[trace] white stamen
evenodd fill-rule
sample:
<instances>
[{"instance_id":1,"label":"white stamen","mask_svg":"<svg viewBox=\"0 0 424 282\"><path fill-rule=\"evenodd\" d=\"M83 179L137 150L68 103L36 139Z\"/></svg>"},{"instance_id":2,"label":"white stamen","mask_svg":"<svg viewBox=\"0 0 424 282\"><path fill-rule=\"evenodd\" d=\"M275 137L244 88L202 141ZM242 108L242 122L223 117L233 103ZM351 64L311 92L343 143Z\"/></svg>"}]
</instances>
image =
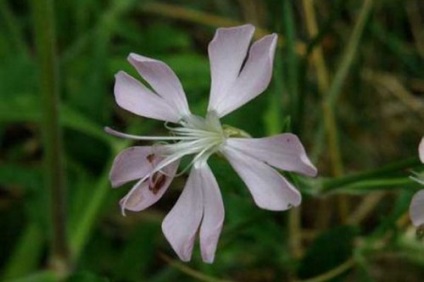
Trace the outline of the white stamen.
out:
<instances>
[{"instance_id":1,"label":"white stamen","mask_svg":"<svg viewBox=\"0 0 424 282\"><path fill-rule=\"evenodd\" d=\"M127 134L120 132L108 127L105 127L104 130L108 133L115 136L128 139L137 140L153 140L151 141L160 140L169 140L173 141L184 140L193 140L198 139L194 137L178 136L139 136L135 135Z\"/></svg>"},{"instance_id":2,"label":"white stamen","mask_svg":"<svg viewBox=\"0 0 424 282\"><path fill-rule=\"evenodd\" d=\"M154 164L151 171L136 183L121 203L122 214L125 214L126 205L128 201L139 186L144 182L149 179L158 172L170 177L174 177L183 173L193 166L198 167L206 163L208 158L214 153L218 151L220 147L229 136L240 135L240 130L233 128L222 127L219 120L218 116L212 112L207 115L206 119L193 115L187 116L179 122L179 126L170 126L165 122L165 126L170 132L171 136L139 136L122 133L108 127L104 128L106 132L117 137L126 138L134 140L158 141L152 146L156 146L158 151L155 154L164 158L162 160ZM188 155L194 155L195 155L189 164L181 171L174 175L170 175L166 172L166 168L173 163ZM164 141L175 141L175 143L167 143Z\"/></svg>"}]
</instances>

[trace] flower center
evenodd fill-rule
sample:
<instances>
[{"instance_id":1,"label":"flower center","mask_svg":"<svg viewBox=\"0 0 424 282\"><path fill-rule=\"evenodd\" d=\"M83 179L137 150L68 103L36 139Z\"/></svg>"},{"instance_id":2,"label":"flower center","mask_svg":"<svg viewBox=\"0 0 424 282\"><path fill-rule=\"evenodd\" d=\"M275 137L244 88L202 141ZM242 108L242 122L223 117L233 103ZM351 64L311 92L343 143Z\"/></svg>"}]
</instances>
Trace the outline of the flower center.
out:
<instances>
[{"instance_id":1,"label":"flower center","mask_svg":"<svg viewBox=\"0 0 424 282\"><path fill-rule=\"evenodd\" d=\"M152 162L153 158L159 157L160 159L149 173L139 180L139 184L149 180L149 188L154 194L161 188L168 175L163 170L169 165L188 155L195 155L189 165L177 174L182 174L193 165L195 167L200 167L205 164L208 159L212 154L217 153L225 142L227 138L234 137L245 138L251 135L242 130L226 125L222 126L216 113L210 111L205 118L193 115L189 115L183 118L176 127L165 124L165 126L170 132L170 136L139 136L122 133L107 127L105 129L108 133L116 136L136 140L145 140L158 141L153 148L153 154L148 157L146 161ZM136 184L133 189L128 193L122 205L124 215L126 203L134 191L137 186ZM167 141L174 141L174 143L167 143Z\"/></svg>"},{"instance_id":2,"label":"flower center","mask_svg":"<svg viewBox=\"0 0 424 282\"><path fill-rule=\"evenodd\" d=\"M179 123L179 125L174 127L167 124L164 125L170 132L171 136L137 136L118 132L110 128L105 128L106 132L116 136L136 140L146 140L159 141L155 147L154 154L164 158L156 167L152 173L163 170L163 168L187 155L195 155L188 168L192 165L199 166L206 162L209 157L214 153L218 152L227 139L231 137L247 138L251 135L240 129L226 125L222 126L216 113L214 112L208 112L206 119L195 115L185 116ZM174 141L174 143L165 143L168 141Z\"/></svg>"},{"instance_id":3,"label":"flower center","mask_svg":"<svg viewBox=\"0 0 424 282\"><path fill-rule=\"evenodd\" d=\"M177 143L164 145L161 146L161 152L168 156L175 155L186 156L184 155L196 154L192 161L192 164L199 165L208 159L210 155L211 155L219 150L221 145L225 143L226 138L230 136L228 134L221 125L218 116L213 112L209 112L205 118L193 115L187 116L179 122L181 126L175 127L166 126L170 131L171 135L175 136L178 141Z\"/></svg>"}]
</instances>

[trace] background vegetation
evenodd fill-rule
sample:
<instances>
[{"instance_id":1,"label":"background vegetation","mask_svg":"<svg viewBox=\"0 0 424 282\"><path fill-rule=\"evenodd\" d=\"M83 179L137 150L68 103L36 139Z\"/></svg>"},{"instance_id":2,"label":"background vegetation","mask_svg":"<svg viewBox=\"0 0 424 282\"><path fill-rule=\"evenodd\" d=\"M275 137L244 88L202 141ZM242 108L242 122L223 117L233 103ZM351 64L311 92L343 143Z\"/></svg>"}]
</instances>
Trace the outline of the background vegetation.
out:
<instances>
[{"instance_id":1,"label":"background vegetation","mask_svg":"<svg viewBox=\"0 0 424 282\"><path fill-rule=\"evenodd\" d=\"M68 275L67 281L404 281L422 281L424 274L424 245L418 239L408 217L408 208L412 194L421 187L408 177L422 168L417 157L417 146L423 133L424 109L424 6L421 0L338 0L334 1L318 0L244 0L164 1L131 0L15 1L0 0L0 275L4 281L54 281ZM141 134L165 134L161 122L140 118L118 108L113 97L114 74L121 69L137 76L126 60L128 53L134 52L162 60L171 66L181 80L194 113L204 114L210 86L207 46L217 27L238 25L249 22L258 27L256 37L276 31L280 39L275 61L274 76L267 91L245 107L225 118L224 122L243 129L257 137L289 131L299 135L320 174L315 180L287 174L305 195L302 206L287 212L270 212L256 208L245 186L226 163L217 158L210 161L222 190L226 211L226 220L214 265L202 264L197 247L190 263L179 262L161 232L160 223L180 194L186 177L178 178L161 201L146 211L121 216L118 202L130 186L112 190L108 181L108 174L114 155L132 143L106 135L103 126L111 126L126 132ZM56 112L55 94L60 94L60 105Z\"/></svg>"}]
</instances>

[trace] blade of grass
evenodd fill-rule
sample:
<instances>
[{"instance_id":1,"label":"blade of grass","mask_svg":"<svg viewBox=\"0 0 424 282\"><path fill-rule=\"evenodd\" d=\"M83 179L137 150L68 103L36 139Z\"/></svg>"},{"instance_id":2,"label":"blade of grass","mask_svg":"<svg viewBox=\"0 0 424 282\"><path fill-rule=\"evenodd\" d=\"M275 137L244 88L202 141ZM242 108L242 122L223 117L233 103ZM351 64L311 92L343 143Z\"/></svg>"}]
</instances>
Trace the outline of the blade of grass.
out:
<instances>
[{"instance_id":1,"label":"blade of grass","mask_svg":"<svg viewBox=\"0 0 424 282\"><path fill-rule=\"evenodd\" d=\"M322 106L324 121L324 126L327 136L328 148L330 152L331 168L333 176L339 176L343 174L343 170L340 149L338 145L337 136L336 120L333 106L329 107L327 103L323 102ZM324 98L330 87L328 70L326 66L322 49L320 45L316 45L316 48L313 49L312 56L313 62L315 66L318 79L318 87L321 94ZM318 36L318 30L316 18L312 0L303 0L308 31L312 38ZM345 222L349 212L349 205L348 198L342 194L337 197L337 205L341 221ZM323 202L322 208L324 209L323 214L330 214L329 205ZM329 222L325 222L323 218L320 223L325 225Z\"/></svg>"},{"instance_id":2,"label":"blade of grass","mask_svg":"<svg viewBox=\"0 0 424 282\"><path fill-rule=\"evenodd\" d=\"M112 154L106 165L104 170L98 179L92 194L82 195L82 199L76 199L77 202L86 203L79 214L74 215L70 225L74 227L70 231L70 246L72 255L75 261L77 260L81 254L85 245L89 239L92 231L97 222L96 220L100 211L104 204L107 197L110 186L109 183L109 170L114 159L117 154L132 142L128 140L119 140L111 143ZM140 124L135 123L128 127L128 132L131 132L133 128L140 128ZM143 132L150 130L152 125L150 122L144 125Z\"/></svg>"},{"instance_id":3,"label":"blade of grass","mask_svg":"<svg viewBox=\"0 0 424 282\"><path fill-rule=\"evenodd\" d=\"M99 178L94 188L94 191L85 207L81 209L81 213L75 216L73 221L79 222L76 224L71 222L71 226L74 226L70 233L70 247L73 259L78 260L85 245L89 239L91 233L96 223L96 219L107 197L107 193L109 190L109 170L116 154L124 148L127 147L130 141L125 140L125 141L118 142L113 146L112 157L107 163L106 168Z\"/></svg>"},{"instance_id":4,"label":"blade of grass","mask_svg":"<svg viewBox=\"0 0 424 282\"><path fill-rule=\"evenodd\" d=\"M300 114L299 116L301 103L300 101L301 97L300 96L298 82L299 84L299 61L296 52L295 23L293 14L291 1L283 1L283 27L286 40L285 48L283 48L284 54L287 61L287 74L286 78L287 90L288 94L290 97L290 115L292 119L292 128L295 133L299 132Z\"/></svg>"},{"instance_id":5,"label":"blade of grass","mask_svg":"<svg viewBox=\"0 0 424 282\"><path fill-rule=\"evenodd\" d=\"M342 87L345 80L349 72L350 68L357 53L359 44L363 34L365 27L367 21L372 9L373 5L373 0L364 0L363 4L361 8L359 16L345 49L343 53L341 62L336 72L333 80L330 87L326 101L334 108L337 99L342 91Z\"/></svg>"},{"instance_id":6,"label":"blade of grass","mask_svg":"<svg viewBox=\"0 0 424 282\"><path fill-rule=\"evenodd\" d=\"M3 280L21 277L21 276L26 275L36 270L40 259L42 254L45 238L40 226L36 223L29 223L25 230L23 230L23 233L16 246L13 253L10 257L6 265L3 270Z\"/></svg>"},{"instance_id":7,"label":"blade of grass","mask_svg":"<svg viewBox=\"0 0 424 282\"><path fill-rule=\"evenodd\" d=\"M323 101L323 112L324 116L323 119L329 144L329 152L335 174L336 175L343 175L343 167L339 144L338 140L337 127L335 120L334 110L337 99L341 93L343 84L347 76L356 54L363 32L365 28L365 24L370 14L373 4L373 0L364 0L357 22L343 52L341 62L331 83Z\"/></svg>"},{"instance_id":8,"label":"blade of grass","mask_svg":"<svg viewBox=\"0 0 424 282\"><path fill-rule=\"evenodd\" d=\"M42 128L44 139L44 155L46 174L46 185L50 199L49 197L51 227L50 266L61 276L67 274L71 267L66 231L65 186L65 181L64 162L62 148L62 137L61 128L59 122L59 106L60 102L59 93L58 60L57 62L55 33L54 22L54 10L52 0L40 0L36 1L31 1L35 31L35 38L40 68L40 87L42 98L42 104L44 108Z\"/></svg>"},{"instance_id":9,"label":"blade of grass","mask_svg":"<svg viewBox=\"0 0 424 282\"><path fill-rule=\"evenodd\" d=\"M23 33L21 29L21 24L19 20L15 16L6 0L0 0L0 14L3 19L5 23L6 28L9 32L11 41L14 45L13 47L25 54L28 55L28 48L25 42Z\"/></svg>"}]
</instances>

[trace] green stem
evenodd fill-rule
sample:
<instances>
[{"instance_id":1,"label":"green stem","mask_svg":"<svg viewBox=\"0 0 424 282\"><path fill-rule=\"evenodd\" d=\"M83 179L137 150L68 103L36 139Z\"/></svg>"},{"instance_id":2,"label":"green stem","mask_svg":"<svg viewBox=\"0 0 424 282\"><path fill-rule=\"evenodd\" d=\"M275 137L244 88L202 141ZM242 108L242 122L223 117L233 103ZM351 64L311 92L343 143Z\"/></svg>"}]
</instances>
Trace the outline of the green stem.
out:
<instances>
[{"instance_id":1,"label":"green stem","mask_svg":"<svg viewBox=\"0 0 424 282\"><path fill-rule=\"evenodd\" d=\"M347 76L356 54L357 54L359 43L363 33L365 26L365 24L371 11L373 0L365 0L361 9L357 22L351 35L344 51L340 66L338 68L332 83L329 90L328 97L329 102L333 108L338 97L341 92L342 86Z\"/></svg>"},{"instance_id":2,"label":"green stem","mask_svg":"<svg viewBox=\"0 0 424 282\"><path fill-rule=\"evenodd\" d=\"M66 235L65 190L65 180L64 163L62 149L62 138L61 129L59 121L59 94L58 63L56 52L56 40L54 26L54 13L52 0L37 0L31 2L32 6L35 31L35 38L39 63L40 75L40 86L42 98L43 114L44 112L42 128L44 140L44 157L46 173L46 186L48 190L52 229L51 240L50 261L51 267L60 274L66 274L70 268L70 260Z\"/></svg>"},{"instance_id":3,"label":"green stem","mask_svg":"<svg viewBox=\"0 0 424 282\"><path fill-rule=\"evenodd\" d=\"M359 192L363 191L378 190L397 189L402 187L403 188L414 183L414 181L406 176L402 178L389 178L375 179L362 181L358 181L349 185L344 186L339 188L344 190L344 192L351 191Z\"/></svg>"},{"instance_id":4,"label":"green stem","mask_svg":"<svg viewBox=\"0 0 424 282\"><path fill-rule=\"evenodd\" d=\"M285 56L287 56L287 88L290 99L290 114L292 118L293 123L292 124L294 132L297 133L299 130L300 109L299 92L298 86L299 76L298 77L299 65L298 58L296 52L295 26L295 22L292 10L292 1L283 1L283 9L284 31L286 38L286 44L284 50L286 52Z\"/></svg>"},{"instance_id":5,"label":"green stem","mask_svg":"<svg viewBox=\"0 0 424 282\"><path fill-rule=\"evenodd\" d=\"M410 169L416 166L420 165L419 159L415 157L408 159L404 160L384 166L378 169L373 170L359 173L337 178L332 179L324 181L320 192L323 193L331 192L336 190L343 189L347 186L358 182L369 181L373 178L381 178L387 176L387 174L393 174L394 172L398 172L402 170ZM388 179L384 180L387 181Z\"/></svg>"}]
</instances>

